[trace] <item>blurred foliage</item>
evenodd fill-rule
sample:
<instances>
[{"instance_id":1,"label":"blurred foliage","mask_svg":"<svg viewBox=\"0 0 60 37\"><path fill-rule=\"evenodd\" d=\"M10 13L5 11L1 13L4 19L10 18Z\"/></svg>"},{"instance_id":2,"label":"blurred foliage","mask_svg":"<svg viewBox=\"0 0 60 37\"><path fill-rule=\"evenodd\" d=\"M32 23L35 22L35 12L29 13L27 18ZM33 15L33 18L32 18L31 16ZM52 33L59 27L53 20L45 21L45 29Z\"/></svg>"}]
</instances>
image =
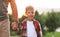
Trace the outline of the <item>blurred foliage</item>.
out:
<instances>
[{"instance_id":1,"label":"blurred foliage","mask_svg":"<svg viewBox=\"0 0 60 37\"><path fill-rule=\"evenodd\" d=\"M48 31L51 32L52 32L52 36L54 36L54 33L57 28L60 27L60 22L59 24L60 20L60 12L54 12L52 9L52 11L47 13L47 16L46 23L45 23L48 28Z\"/></svg>"},{"instance_id":2,"label":"blurred foliage","mask_svg":"<svg viewBox=\"0 0 60 37\"><path fill-rule=\"evenodd\" d=\"M53 11L49 12L47 14L46 24L45 22L46 26L50 29L47 30L54 32L58 26L59 28L60 26L60 12L56 12Z\"/></svg>"}]
</instances>

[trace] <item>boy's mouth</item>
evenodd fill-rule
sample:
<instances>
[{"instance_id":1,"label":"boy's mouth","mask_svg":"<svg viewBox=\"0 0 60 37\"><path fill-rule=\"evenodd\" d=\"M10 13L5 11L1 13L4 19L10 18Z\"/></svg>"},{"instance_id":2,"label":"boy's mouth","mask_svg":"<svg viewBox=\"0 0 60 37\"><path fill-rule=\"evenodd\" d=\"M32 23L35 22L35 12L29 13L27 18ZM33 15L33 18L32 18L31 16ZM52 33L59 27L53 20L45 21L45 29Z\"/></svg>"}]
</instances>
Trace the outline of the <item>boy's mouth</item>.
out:
<instances>
[{"instance_id":1,"label":"boy's mouth","mask_svg":"<svg viewBox=\"0 0 60 37\"><path fill-rule=\"evenodd\" d=\"M32 18L34 16L28 16Z\"/></svg>"}]
</instances>

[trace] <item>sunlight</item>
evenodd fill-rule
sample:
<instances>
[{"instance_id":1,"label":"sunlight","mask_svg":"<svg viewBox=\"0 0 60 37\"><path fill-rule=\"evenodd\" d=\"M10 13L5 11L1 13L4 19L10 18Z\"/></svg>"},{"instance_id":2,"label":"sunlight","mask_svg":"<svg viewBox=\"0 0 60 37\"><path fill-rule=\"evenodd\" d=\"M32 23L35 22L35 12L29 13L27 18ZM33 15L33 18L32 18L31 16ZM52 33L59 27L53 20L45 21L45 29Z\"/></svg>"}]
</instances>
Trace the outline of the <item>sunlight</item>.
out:
<instances>
[{"instance_id":1,"label":"sunlight","mask_svg":"<svg viewBox=\"0 0 60 37\"><path fill-rule=\"evenodd\" d=\"M36 11L37 9L40 15L43 11L49 11L47 10L54 8L52 9L56 8L60 8L60 1L58 0L15 0L17 6L18 12L18 17L21 18L24 13L25 15L25 10L26 6L31 5L35 8ZM11 7L9 3L8 9L8 13L11 14L11 11L12 13Z\"/></svg>"},{"instance_id":2,"label":"sunlight","mask_svg":"<svg viewBox=\"0 0 60 37\"><path fill-rule=\"evenodd\" d=\"M12 14L12 12L10 4L10 2L7 9L8 10L8 14Z\"/></svg>"}]
</instances>

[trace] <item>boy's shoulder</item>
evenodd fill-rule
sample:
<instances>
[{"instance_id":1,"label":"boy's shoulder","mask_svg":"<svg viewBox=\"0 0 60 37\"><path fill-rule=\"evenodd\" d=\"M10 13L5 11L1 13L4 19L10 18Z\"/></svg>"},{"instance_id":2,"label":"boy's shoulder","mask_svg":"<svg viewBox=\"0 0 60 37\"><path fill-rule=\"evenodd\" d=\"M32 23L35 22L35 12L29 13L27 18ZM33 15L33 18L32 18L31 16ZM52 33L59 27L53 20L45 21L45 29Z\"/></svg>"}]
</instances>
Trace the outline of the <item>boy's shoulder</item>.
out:
<instances>
[{"instance_id":1,"label":"boy's shoulder","mask_svg":"<svg viewBox=\"0 0 60 37\"><path fill-rule=\"evenodd\" d=\"M35 22L40 22L38 20L34 19Z\"/></svg>"},{"instance_id":2,"label":"boy's shoulder","mask_svg":"<svg viewBox=\"0 0 60 37\"><path fill-rule=\"evenodd\" d=\"M23 23L27 21L27 19L25 19L20 23Z\"/></svg>"}]
</instances>

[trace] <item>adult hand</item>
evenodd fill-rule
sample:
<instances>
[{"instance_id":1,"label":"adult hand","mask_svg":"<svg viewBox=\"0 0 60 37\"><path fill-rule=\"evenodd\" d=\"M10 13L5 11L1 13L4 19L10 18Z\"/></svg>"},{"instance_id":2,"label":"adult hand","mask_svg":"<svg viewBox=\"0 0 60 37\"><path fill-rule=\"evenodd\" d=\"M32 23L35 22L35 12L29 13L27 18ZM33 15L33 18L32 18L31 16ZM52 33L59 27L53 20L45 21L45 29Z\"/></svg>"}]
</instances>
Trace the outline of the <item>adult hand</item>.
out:
<instances>
[{"instance_id":1,"label":"adult hand","mask_svg":"<svg viewBox=\"0 0 60 37\"><path fill-rule=\"evenodd\" d=\"M12 28L14 31L18 29L18 23L17 22L13 22L11 26L12 26Z\"/></svg>"}]
</instances>

